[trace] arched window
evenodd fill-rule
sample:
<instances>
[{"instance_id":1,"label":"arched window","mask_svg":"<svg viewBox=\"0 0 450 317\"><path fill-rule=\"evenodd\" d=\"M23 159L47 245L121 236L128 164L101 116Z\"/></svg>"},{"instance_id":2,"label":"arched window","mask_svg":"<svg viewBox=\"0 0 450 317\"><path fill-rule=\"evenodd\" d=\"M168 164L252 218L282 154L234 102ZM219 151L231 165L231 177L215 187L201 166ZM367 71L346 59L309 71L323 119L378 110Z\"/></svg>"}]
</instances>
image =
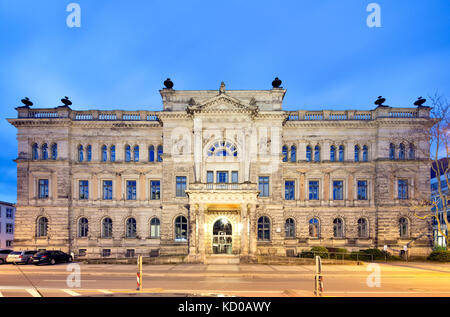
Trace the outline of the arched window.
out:
<instances>
[{"instance_id":1,"label":"arched window","mask_svg":"<svg viewBox=\"0 0 450 317\"><path fill-rule=\"evenodd\" d=\"M125 148L125 160L126 162L130 162L131 160L131 147L128 145L126 145Z\"/></svg>"},{"instance_id":2,"label":"arched window","mask_svg":"<svg viewBox=\"0 0 450 317\"><path fill-rule=\"evenodd\" d=\"M415 149L414 144L410 143L409 146L409 154L408 156L410 160L414 160L415 158Z\"/></svg>"},{"instance_id":3,"label":"arched window","mask_svg":"<svg viewBox=\"0 0 450 317\"><path fill-rule=\"evenodd\" d=\"M333 144L330 148L330 161L334 162L336 159L336 148Z\"/></svg>"},{"instance_id":4,"label":"arched window","mask_svg":"<svg viewBox=\"0 0 450 317\"><path fill-rule=\"evenodd\" d=\"M364 218L360 218L357 223L358 235L359 238L367 238L368 236L368 231L367 220Z\"/></svg>"},{"instance_id":5,"label":"arched window","mask_svg":"<svg viewBox=\"0 0 450 317\"><path fill-rule=\"evenodd\" d=\"M112 219L110 218L104 218L102 222L102 238L112 238Z\"/></svg>"},{"instance_id":6,"label":"arched window","mask_svg":"<svg viewBox=\"0 0 450 317\"><path fill-rule=\"evenodd\" d=\"M306 148L306 160L309 162L313 161L312 160L312 151L311 146L308 145Z\"/></svg>"},{"instance_id":7,"label":"arched window","mask_svg":"<svg viewBox=\"0 0 450 317\"><path fill-rule=\"evenodd\" d=\"M163 146L161 145L159 145L157 149L157 160L158 162L162 162ZM236 154L237 154L237 152L233 153ZM235 154L234 156L236 156Z\"/></svg>"},{"instance_id":8,"label":"arched window","mask_svg":"<svg viewBox=\"0 0 450 317\"><path fill-rule=\"evenodd\" d=\"M314 238L319 238L320 236L320 232L319 221L317 218L313 218L309 220L309 237Z\"/></svg>"},{"instance_id":9,"label":"arched window","mask_svg":"<svg viewBox=\"0 0 450 317\"><path fill-rule=\"evenodd\" d=\"M230 142L228 141L217 141L209 147L207 155L210 157L213 156L232 156L237 157L238 154L237 147ZM160 153L159 155L160 150L162 155L162 148L161 146L159 147L158 148L158 161L160 161L159 159Z\"/></svg>"},{"instance_id":10,"label":"arched window","mask_svg":"<svg viewBox=\"0 0 450 317\"><path fill-rule=\"evenodd\" d=\"M333 233L334 237L340 238L344 237L343 223L342 219L338 218L335 218L333 222Z\"/></svg>"},{"instance_id":11,"label":"arched window","mask_svg":"<svg viewBox=\"0 0 450 317\"><path fill-rule=\"evenodd\" d=\"M90 145L88 145L86 149L87 153L87 161L90 162L92 158L92 146Z\"/></svg>"},{"instance_id":12,"label":"arched window","mask_svg":"<svg viewBox=\"0 0 450 317\"><path fill-rule=\"evenodd\" d=\"M296 162L296 146L294 145L292 146L291 147L291 153L290 158L291 162Z\"/></svg>"},{"instance_id":13,"label":"arched window","mask_svg":"<svg viewBox=\"0 0 450 317\"><path fill-rule=\"evenodd\" d=\"M342 145L340 145L339 148L339 161L342 162L344 161L345 153L345 147Z\"/></svg>"},{"instance_id":14,"label":"arched window","mask_svg":"<svg viewBox=\"0 0 450 317\"><path fill-rule=\"evenodd\" d=\"M408 219L407 219L403 217L399 219L399 229L400 237L403 238L408 238L409 236L408 223Z\"/></svg>"},{"instance_id":15,"label":"arched window","mask_svg":"<svg viewBox=\"0 0 450 317\"><path fill-rule=\"evenodd\" d=\"M258 239L260 241L270 241L270 219L266 216L264 216L259 218L257 223L258 225L257 229Z\"/></svg>"},{"instance_id":16,"label":"arched window","mask_svg":"<svg viewBox=\"0 0 450 317\"><path fill-rule=\"evenodd\" d=\"M363 146L363 151L362 158L363 162L367 162L368 160L368 146L366 145Z\"/></svg>"},{"instance_id":17,"label":"arched window","mask_svg":"<svg viewBox=\"0 0 450 317\"><path fill-rule=\"evenodd\" d=\"M41 148L42 153L41 156L42 160L47 160L48 158L48 145L45 143L44 143Z\"/></svg>"},{"instance_id":18,"label":"arched window","mask_svg":"<svg viewBox=\"0 0 450 317\"><path fill-rule=\"evenodd\" d=\"M134 161L137 162L139 161L139 146L136 145L134 148L133 154L134 156Z\"/></svg>"},{"instance_id":19,"label":"arched window","mask_svg":"<svg viewBox=\"0 0 450 317\"><path fill-rule=\"evenodd\" d=\"M102 147L102 161L105 162L107 161L107 147L108 146L104 145Z\"/></svg>"},{"instance_id":20,"label":"arched window","mask_svg":"<svg viewBox=\"0 0 450 317\"><path fill-rule=\"evenodd\" d=\"M391 160L395 160L395 145L392 143L390 143L389 152L389 159Z\"/></svg>"},{"instance_id":21,"label":"arched window","mask_svg":"<svg viewBox=\"0 0 450 317\"><path fill-rule=\"evenodd\" d=\"M80 218L79 221L79 232L78 236L81 237L87 237L88 235L88 219L86 218Z\"/></svg>"},{"instance_id":22,"label":"arched window","mask_svg":"<svg viewBox=\"0 0 450 317\"><path fill-rule=\"evenodd\" d=\"M78 148L78 160L79 162L83 162L84 158L83 146L81 145L79 145Z\"/></svg>"},{"instance_id":23,"label":"arched window","mask_svg":"<svg viewBox=\"0 0 450 317\"><path fill-rule=\"evenodd\" d=\"M110 148L110 161L113 162L115 161L115 147L113 144Z\"/></svg>"},{"instance_id":24,"label":"arched window","mask_svg":"<svg viewBox=\"0 0 450 317\"><path fill-rule=\"evenodd\" d=\"M187 219L183 216L178 216L175 220L175 241L187 241L187 228L188 230L187 223Z\"/></svg>"},{"instance_id":25,"label":"arched window","mask_svg":"<svg viewBox=\"0 0 450 317\"><path fill-rule=\"evenodd\" d=\"M316 145L314 151L314 158L315 162L320 162L320 146L318 145Z\"/></svg>"},{"instance_id":26,"label":"arched window","mask_svg":"<svg viewBox=\"0 0 450 317\"><path fill-rule=\"evenodd\" d=\"M159 238L160 236L160 220L157 218L152 218L150 224L150 237L153 238Z\"/></svg>"},{"instance_id":27,"label":"arched window","mask_svg":"<svg viewBox=\"0 0 450 317\"><path fill-rule=\"evenodd\" d=\"M126 238L136 238L136 220L133 218L128 218L126 222Z\"/></svg>"},{"instance_id":28,"label":"arched window","mask_svg":"<svg viewBox=\"0 0 450 317\"><path fill-rule=\"evenodd\" d=\"M39 158L39 148L37 143L34 143L32 146L32 159L34 160L38 160Z\"/></svg>"},{"instance_id":29,"label":"arched window","mask_svg":"<svg viewBox=\"0 0 450 317\"><path fill-rule=\"evenodd\" d=\"M286 145L282 147L282 160L283 162L287 162L288 160L288 148Z\"/></svg>"},{"instance_id":30,"label":"arched window","mask_svg":"<svg viewBox=\"0 0 450 317\"><path fill-rule=\"evenodd\" d=\"M287 218L285 222L285 237L288 238L295 238L295 223L294 219L290 218Z\"/></svg>"},{"instance_id":31,"label":"arched window","mask_svg":"<svg viewBox=\"0 0 450 317\"><path fill-rule=\"evenodd\" d=\"M46 237L48 233L48 219L45 217L41 217L38 219L37 226L37 233L36 231L37 237Z\"/></svg>"},{"instance_id":32,"label":"arched window","mask_svg":"<svg viewBox=\"0 0 450 317\"><path fill-rule=\"evenodd\" d=\"M355 162L359 162L360 158L360 147L357 145L355 145L354 150L354 160Z\"/></svg>"},{"instance_id":33,"label":"arched window","mask_svg":"<svg viewBox=\"0 0 450 317\"><path fill-rule=\"evenodd\" d=\"M404 160L406 158L405 151L405 146L402 142L399 147L399 158L400 160Z\"/></svg>"},{"instance_id":34,"label":"arched window","mask_svg":"<svg viewBox=\"0 0 450 317\"><path fill-rule=\"evenodd\" d=\"M154 162L155 160L155 150L153 145L152 144L149 148L149 162Z\"/></svg>"},{"instance_id":35,"label":"arched window","mask_svg":"<svg viewBox=\"0 0 450 317\"><path fill-rule=\"evenodd\" d=\"M56 160L58 155L57 146L57 145L55 142L53 145L52 143L51 150L51 156L52 160Z\"/></svg>"}]
</instances>

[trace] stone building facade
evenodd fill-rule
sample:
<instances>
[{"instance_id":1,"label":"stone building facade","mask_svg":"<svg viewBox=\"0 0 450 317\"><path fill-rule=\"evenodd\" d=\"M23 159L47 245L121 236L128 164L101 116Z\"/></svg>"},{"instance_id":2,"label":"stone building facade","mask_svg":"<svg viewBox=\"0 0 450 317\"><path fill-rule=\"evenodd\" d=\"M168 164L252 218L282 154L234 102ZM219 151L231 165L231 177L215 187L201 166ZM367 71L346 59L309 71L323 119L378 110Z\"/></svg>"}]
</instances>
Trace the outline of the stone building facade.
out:
<instances>
[{"instance_id":1,"label":"stone building facade","mask_svg":"<svg viewBox=\"0 0 450 317\"><path fill-rule=\"evenodd\" d=\"M8 121L18 129L16 233L15 248L60 249L88 257L131 257L137 255L187 255L186 261L204 262L217 255L244 260L260 255L293 255L317 245L354 250L387 246L395 252L407 244L411 254L427 254L430 249L430 224L415 217L409 208L420 192L430 192L428 151L429 143L417 130L428 126L429 108L394 108L382 105L371 111L282 111L282 103L286 90L275 87L269 90L226 90L224 83L218 91L187 91L165 88L161 90L163 111L74 111L68 105L38 110L27 106L17 108L18 117Z\"/></svg>"}]
</instances>

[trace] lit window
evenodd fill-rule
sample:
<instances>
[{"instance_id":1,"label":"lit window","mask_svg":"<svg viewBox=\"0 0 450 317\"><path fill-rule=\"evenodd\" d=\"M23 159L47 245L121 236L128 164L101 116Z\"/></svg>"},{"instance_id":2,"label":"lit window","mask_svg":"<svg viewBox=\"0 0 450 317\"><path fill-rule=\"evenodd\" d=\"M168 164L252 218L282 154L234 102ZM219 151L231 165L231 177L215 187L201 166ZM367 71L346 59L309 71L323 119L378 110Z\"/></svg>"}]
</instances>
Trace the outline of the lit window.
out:
<instances>
[{"instance_id":1,"label":"lit window","mask_svg":"<svg viewBox=\"0 0 450 317\"><path fill-rule=\"evenodd\" d=\"M153 238L159 238L160 236L160 220L157 218L153 218L151 219L150 228L150 237Z\"/></svg>"},{"instance_id":2,"label":"lit window","mask_svg":"<svg viewBox=\"0 0 450 317\"><path fill-rule=\"evenodd\" d=\"M187 231L188 227L187 220L184 216L178 216L175 220L175 241L187 241Z\"/></svg>"},{"instance_id":3,"label":"lit window","mask_svg":"<svg viewBox=\"0 0 450 317\"><path fill-rule=\"evenodd\" d=\"M319 238L320 234L319 228L320 229L319 225L319 221L317 218L313 218L309 220L309 237L314 238Z\"/></svg>"}]
</instances>

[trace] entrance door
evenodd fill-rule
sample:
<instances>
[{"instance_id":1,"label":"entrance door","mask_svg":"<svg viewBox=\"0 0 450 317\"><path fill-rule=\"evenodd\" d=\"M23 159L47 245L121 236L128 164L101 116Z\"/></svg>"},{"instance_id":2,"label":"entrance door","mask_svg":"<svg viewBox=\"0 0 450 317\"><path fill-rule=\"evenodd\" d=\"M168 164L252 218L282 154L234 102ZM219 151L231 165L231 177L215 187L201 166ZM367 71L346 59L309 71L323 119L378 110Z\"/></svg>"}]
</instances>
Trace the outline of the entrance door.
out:
<instances>
[{"instance_id":1,"label":"entrance door","mask_svg":"<svg viewBox=\"0 0 450 317\"><path fill-rule=\"evenodd\" d=\"M232 254L232 226L230 222L225 218L221 218L214 223L213 230L213 254Z\"/></svg>"}]
</instances>

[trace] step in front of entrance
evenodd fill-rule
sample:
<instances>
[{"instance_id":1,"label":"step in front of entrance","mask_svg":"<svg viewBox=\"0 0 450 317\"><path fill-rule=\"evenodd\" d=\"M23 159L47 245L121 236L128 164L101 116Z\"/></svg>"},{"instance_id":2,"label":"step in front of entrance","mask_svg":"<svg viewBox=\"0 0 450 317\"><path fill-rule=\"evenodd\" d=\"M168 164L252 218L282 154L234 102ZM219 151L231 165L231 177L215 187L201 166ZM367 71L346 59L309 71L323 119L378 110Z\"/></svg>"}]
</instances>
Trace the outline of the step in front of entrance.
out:
<instances>
[{"instance_id":1,"label":"step in front of entrance","mask_svg":"<svg viewBox=\"0 0 450 317\"><path fill-rule=\"evenodd\" d=\"M210 256L206 256L205 263L206 264L238 264L240 263L240 259L238 255L208 255Z\"/></svg>"}]
</instances>

